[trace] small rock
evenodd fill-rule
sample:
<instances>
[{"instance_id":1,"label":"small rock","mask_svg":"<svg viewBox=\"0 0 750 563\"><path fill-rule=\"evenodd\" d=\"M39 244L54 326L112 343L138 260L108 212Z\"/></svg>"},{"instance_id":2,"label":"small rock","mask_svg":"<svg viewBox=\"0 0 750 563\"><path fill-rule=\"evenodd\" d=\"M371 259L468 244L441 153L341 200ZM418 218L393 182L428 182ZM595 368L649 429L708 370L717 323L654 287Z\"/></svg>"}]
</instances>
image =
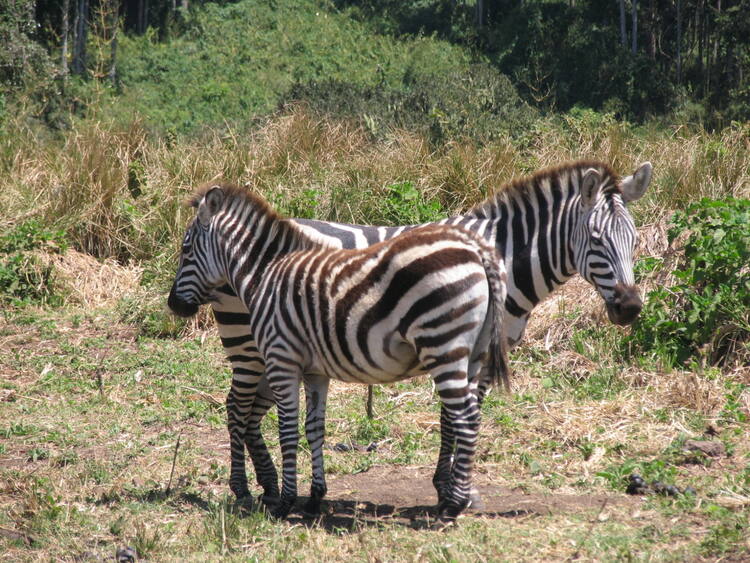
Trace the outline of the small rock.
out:
<instances>
[{"instance_id":1,"label":"small rock","mask_svg":"<svg viewBox=\"0 0 750 563\"><path fill-rule=\"evenodd\" d=\"M668 496L678 496L680 493L679 489L673 485L668 485L664 487L664 492L662 493Z\"/></svg>"},{"instance_id":2,"label":"small rock","mask_svg":"<svg viewBox=\"0 0 750 563\"><path fill-rule=\"evenodd\" d=\"M691 452L699 451L710 457L715 457L724 456L726 453L726 449L723 443L719 441L699 440L694 440L690 439L685 442L684 449Z\"/></svg>"},{"instance_id":3,"label":"small rock","mask_svg":"<svg viewBox=\"0 0 750 563\"><path fill-rule=\"evenodd\" d=\"M697 495L697 491L692 487L688 486L683 490L683 494L686 495L690 495L695 496Z\"/></svg>"},{"instance_id":4,"label":"small rock","mask_svg":"<svg viewBox=\"0 0 750 563\"><path fill-rule=\"evenodd\" d=\"M343 443L338 443L333 446L332 450L339 452L347 452L352 450L353 449L350 445Z\"/></svg>"},{"instance_id":5,"label":"small rock","mask_svg":"<svg viewBox=\"0 0 750 563\"><path fill-rule=\"evenodd\" d=\"M118 563L135 563L137 560L137 553L135 549L127 545L126 547L118 549L116 553L116 559Z\"/></svg>"}]
</instances>

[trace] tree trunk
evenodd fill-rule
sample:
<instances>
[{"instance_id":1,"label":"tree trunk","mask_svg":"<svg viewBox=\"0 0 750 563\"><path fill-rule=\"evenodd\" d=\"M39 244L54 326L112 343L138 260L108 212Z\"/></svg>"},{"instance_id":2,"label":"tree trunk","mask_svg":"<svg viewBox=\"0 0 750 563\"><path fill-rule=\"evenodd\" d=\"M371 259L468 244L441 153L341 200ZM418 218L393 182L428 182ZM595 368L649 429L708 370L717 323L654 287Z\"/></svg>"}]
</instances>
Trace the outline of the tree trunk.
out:
<instances>
[{"instance_id":1,"label":"tree trunk","mask_svg":"<svg viewBox=\"0 0 750 563\"><path fill-rule=\"evenodd\" d=\"M634 56L637 51L637 29L638 25L637 20L637 0L632 0L632 27L631 31L632 37L632 45L631 49Z\"/></svg>"},{"instance_id":2,"label":"tree trunk","mask_svg":"<svg viewBox=\"0 0 750 563\"><path fill-rule=\"evenodd\" d=\"M86 44L88 28L88 20L89 0L76 0L76 13L74 27L75 34L74 39L72 65L72 73L79 75L84 75L86 70Z\"/></svg>"},{"instance_id":3,"label":"tree trunk","mask_svg":"<svg viewBox=\"0 0 750 563\"><path fill-rule=\"evenodd\" d=\"M111 51L111 55L109 73L109 78L113 87L116 87L117 82L116 69L116 57L118 37L119 19L119 0L113 0L112 4L113 4L111 15L112 21L112 25Z\"/></svg>"},{"instance_id":4,"label":"tree trunk","mask_svg":"<svg viewBox=\"0 0 750 563\"><path fill-rule=\"evenodd\" d=\"M656 60L657 44L657 22L656 13L655 0L651 0L649 11L649 26L648 39L649 37L648 51L650 58L654 61Z\"/></svg>"},{"instance_id":5,"label":"tree trunk","mask_svg":"<svg viewBox=\"0 0 750 563\"><path fill-rule=\"evenodd\" d=\"M68 49L69 27L69 0L64 0L62 10L62 28L61 32L62 36L61 57L61 74L66 77L68 73Z\"/></svg>"},{"instance_id":6,"label":"tree trunk","mask_svg":"<svg viewBox=\"0 0 750 563\"><path fill-rule=\"evenodd\" d=\"M682 0L677 0L677 82L679 86L681 84L682 76L682 4Z\"/></svg>"},{"instance_id":7,"label":"tree trunk","mask_svg":"<svg viewBox=\"0 0 750 563\"><path fill-rule=\"evenodd\" d=\"M625 8L625 0L619 0L620 24L621 46L626 47L627 45L626 24L625 21L626 17Z\"/></svg>"}]
</instances>

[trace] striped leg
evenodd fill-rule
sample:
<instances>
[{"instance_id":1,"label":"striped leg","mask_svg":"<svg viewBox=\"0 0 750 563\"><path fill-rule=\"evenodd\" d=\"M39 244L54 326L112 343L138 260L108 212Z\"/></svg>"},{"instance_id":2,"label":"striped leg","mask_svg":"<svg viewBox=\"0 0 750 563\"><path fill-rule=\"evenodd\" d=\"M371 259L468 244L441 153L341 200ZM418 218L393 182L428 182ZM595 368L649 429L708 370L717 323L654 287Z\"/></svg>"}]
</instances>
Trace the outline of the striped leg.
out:
<instances>
[{"instance_id":1,"label":"striped leg","mask_svg":"<svg viewBox=\"0 0 750 563\"><path fill-rule=\"evenodd\" d=\"M275 403L272 392L268 384L267 377L260 380L247 424L247 429L245 435L245 444L250 455L255 470L257 481L264 488L263 501L267 504L275 504L278 500L279 494L278 475L273 461L261 433L261 420Z\"/></svg>"},{"instance_id":2,"label":"striped leg","mask_svg":"<svg viewBox=\"0 0 750 563\"><path fill-rule=\"evenodd\" d=\"M455 437L453 433L453 428L449 418L448 412L444 404L441 404L440 421L440 447L437 466L433 478L433 485L436 489L438 500L438 505L442 504L446 497L446 490L449 481L454 458L455 446Z\"/></svg>"},{"instance_id":3,"label":"striped leg","mask_svg":"<svg viewBox=\"0 0 750 563\"><path fill-rule=\"evenodd\" d=\"M327 491L324 471L323 448L325 429L325 413L329 382L328 377L306 375L304 379L306 403L306 420L305 427L307 440L311 451L312 461L312 478L310 498L304 509L306 514L314 516L319 514L321 502Z\"/></svg>"},{"instance_id":4,"label":"striped leg","mask_svg":"<svg viewBox=\"0 0 750 563\"><path fill-rule=\"evenodd\" d=\"M457 444L450 413L444 402L441 406L440 420L441 442L438 463L433 478L433 484L437 492L439 505L446 499L446 494L454 464ZM485 351L474 356L469 365L469 373L468 377L470 393L474 394L477 398L478 407L481 409L482 402L490 381L488 370L488 355ZM482 509L484 505L478 490L473 486L470 491L470 505L476 509ZM484 332L475 345L475 350L486 350L489 345Z\"/></svg>"},{"instance_id":5,"label":"striped leg","mask_svg":"<svg viewBox=\"0 0 750 563\"><path fill-rule=\"evenodd\" d=\"M299 438L298 424L299 410L299 384L301 376L301 368L287 364L282 365L274 364L267 364L266 375L277 405L279 422L279 439L282 456L282 489L278 504L272 511L273 516L279 518L285 518L294 506L297 498L297 454Z\"/></svg>"},{"instance_id":6,"label":"striped leg","mask_svg":"<svg viewBox=\"0 0 750 563\"><path fill-rule=\"evenodd\" d=\"M476 396L467 391L460 402L455 402L457 398L455 391L450 389L445 392L438 390L441 398L446 406L447 417L456 440L456 451L450 474L448 485L442 501L438 506L439 518L444 521L452 521L469 505L472 476L480 419L480 412Z\"/></svg>"}]
</instances>

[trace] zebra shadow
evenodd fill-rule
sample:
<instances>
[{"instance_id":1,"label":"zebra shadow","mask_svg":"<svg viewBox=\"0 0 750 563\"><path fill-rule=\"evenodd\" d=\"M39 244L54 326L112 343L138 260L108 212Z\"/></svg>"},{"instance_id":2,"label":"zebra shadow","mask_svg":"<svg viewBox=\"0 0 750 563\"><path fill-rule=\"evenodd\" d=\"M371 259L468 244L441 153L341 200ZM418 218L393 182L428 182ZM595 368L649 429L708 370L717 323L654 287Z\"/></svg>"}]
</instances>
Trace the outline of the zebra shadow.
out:
<instances>
[{"instance_id":1,"label":"zebra shadow","mask_svg":"<svg viewBox=\"0 0 750 563\"><path fill-rule=\"evenodd\" d=\"M436 506L419 504L410 506L397 507L391 504L354 500L332 499L323 501L322 512L319 516L305 516L300 509L307 500L307 497L299 497L297 508L288 518L289 523L321 528L331 533L354 532L367 528L376 528L385 525L395 525L417 530L430 529L437 520ZM511 510L503 512L468 512L469 515L493 518L512 518L535 515L536 511L522 510Z\"/></svg>"}]
</instances>

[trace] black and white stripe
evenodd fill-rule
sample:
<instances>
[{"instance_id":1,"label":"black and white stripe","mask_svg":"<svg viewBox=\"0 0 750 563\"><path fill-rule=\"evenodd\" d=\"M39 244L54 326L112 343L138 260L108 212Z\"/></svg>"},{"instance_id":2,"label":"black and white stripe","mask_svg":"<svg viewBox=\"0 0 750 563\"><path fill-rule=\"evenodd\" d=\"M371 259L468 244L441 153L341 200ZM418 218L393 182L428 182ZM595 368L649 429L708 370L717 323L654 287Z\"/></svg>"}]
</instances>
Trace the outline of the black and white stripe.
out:
<instances>
[{"instance_id":1,"label":"black and white stripe","mask_svg":"<svg viewBox=\"0 0 750 563\"><path fill-rule=\"evenodd\" d=\"M452 520L467 506L480 417L479 403L492 379L499 377L508 385L506 342L501 330L507 279L504 265L493 246L466 229L444 225L426 225L365 249L339 250L305 234L299 226L278 216L260 197L231 186L214 186L196 195L197 214L184 239L179 268L167 303L177 315L193 315L200 304L210 301L215 288L228 283L249 311L249 327L255 338L256 373L246 378L250 390L264 372L279 412L279 429L283 463L282 492L273 513L285 517L296 500L299 388L304 374L308 394L306 433L312 452L313 478L308 512L317 512L325 490L322 449L328 378L370 384L387 383L429 372L441 400L446 433L452 447L442 452L435 474L441 520Z\"/></svg>"},{"instance_id":2,"label":"black and white stripe","mask_svg":"<svg viewBox=\"0 0 750 563\"><path fill-rule=\"evenodd\" d=\"M500 188L496 194L463 215L444 219L440 224L458 224L473 231L495 246L508 267L508 295L506 302L505 329L511 344L516 345L523 336L529 316L536 305L578 272L593 285L605 301L610 319L621 325L635 320L641 305L632 272L632 254L636 231L625 204L642 196L650 183L651 165L644 162L633 175L620 180L608 165L593 161L579 161L539 172ZM278 480L275 468L260 432L260 420L274 403L265 378L261 380L256 394L255 382L262 369L249 324L249 314L229 286L217 290L212 306L222 341L233 370L232 386L227 398L228 426L231 445L230 487L239 497L248 494L243 442L251 457L258 481L267 497L278 497ZM310 220L295 220L307 234L325 239L332 247L361 248L390 238L413 227L375 227L329 223ZM440 451L451 449L451 444L443 443Z\"/></svg>"}]
</instances>

